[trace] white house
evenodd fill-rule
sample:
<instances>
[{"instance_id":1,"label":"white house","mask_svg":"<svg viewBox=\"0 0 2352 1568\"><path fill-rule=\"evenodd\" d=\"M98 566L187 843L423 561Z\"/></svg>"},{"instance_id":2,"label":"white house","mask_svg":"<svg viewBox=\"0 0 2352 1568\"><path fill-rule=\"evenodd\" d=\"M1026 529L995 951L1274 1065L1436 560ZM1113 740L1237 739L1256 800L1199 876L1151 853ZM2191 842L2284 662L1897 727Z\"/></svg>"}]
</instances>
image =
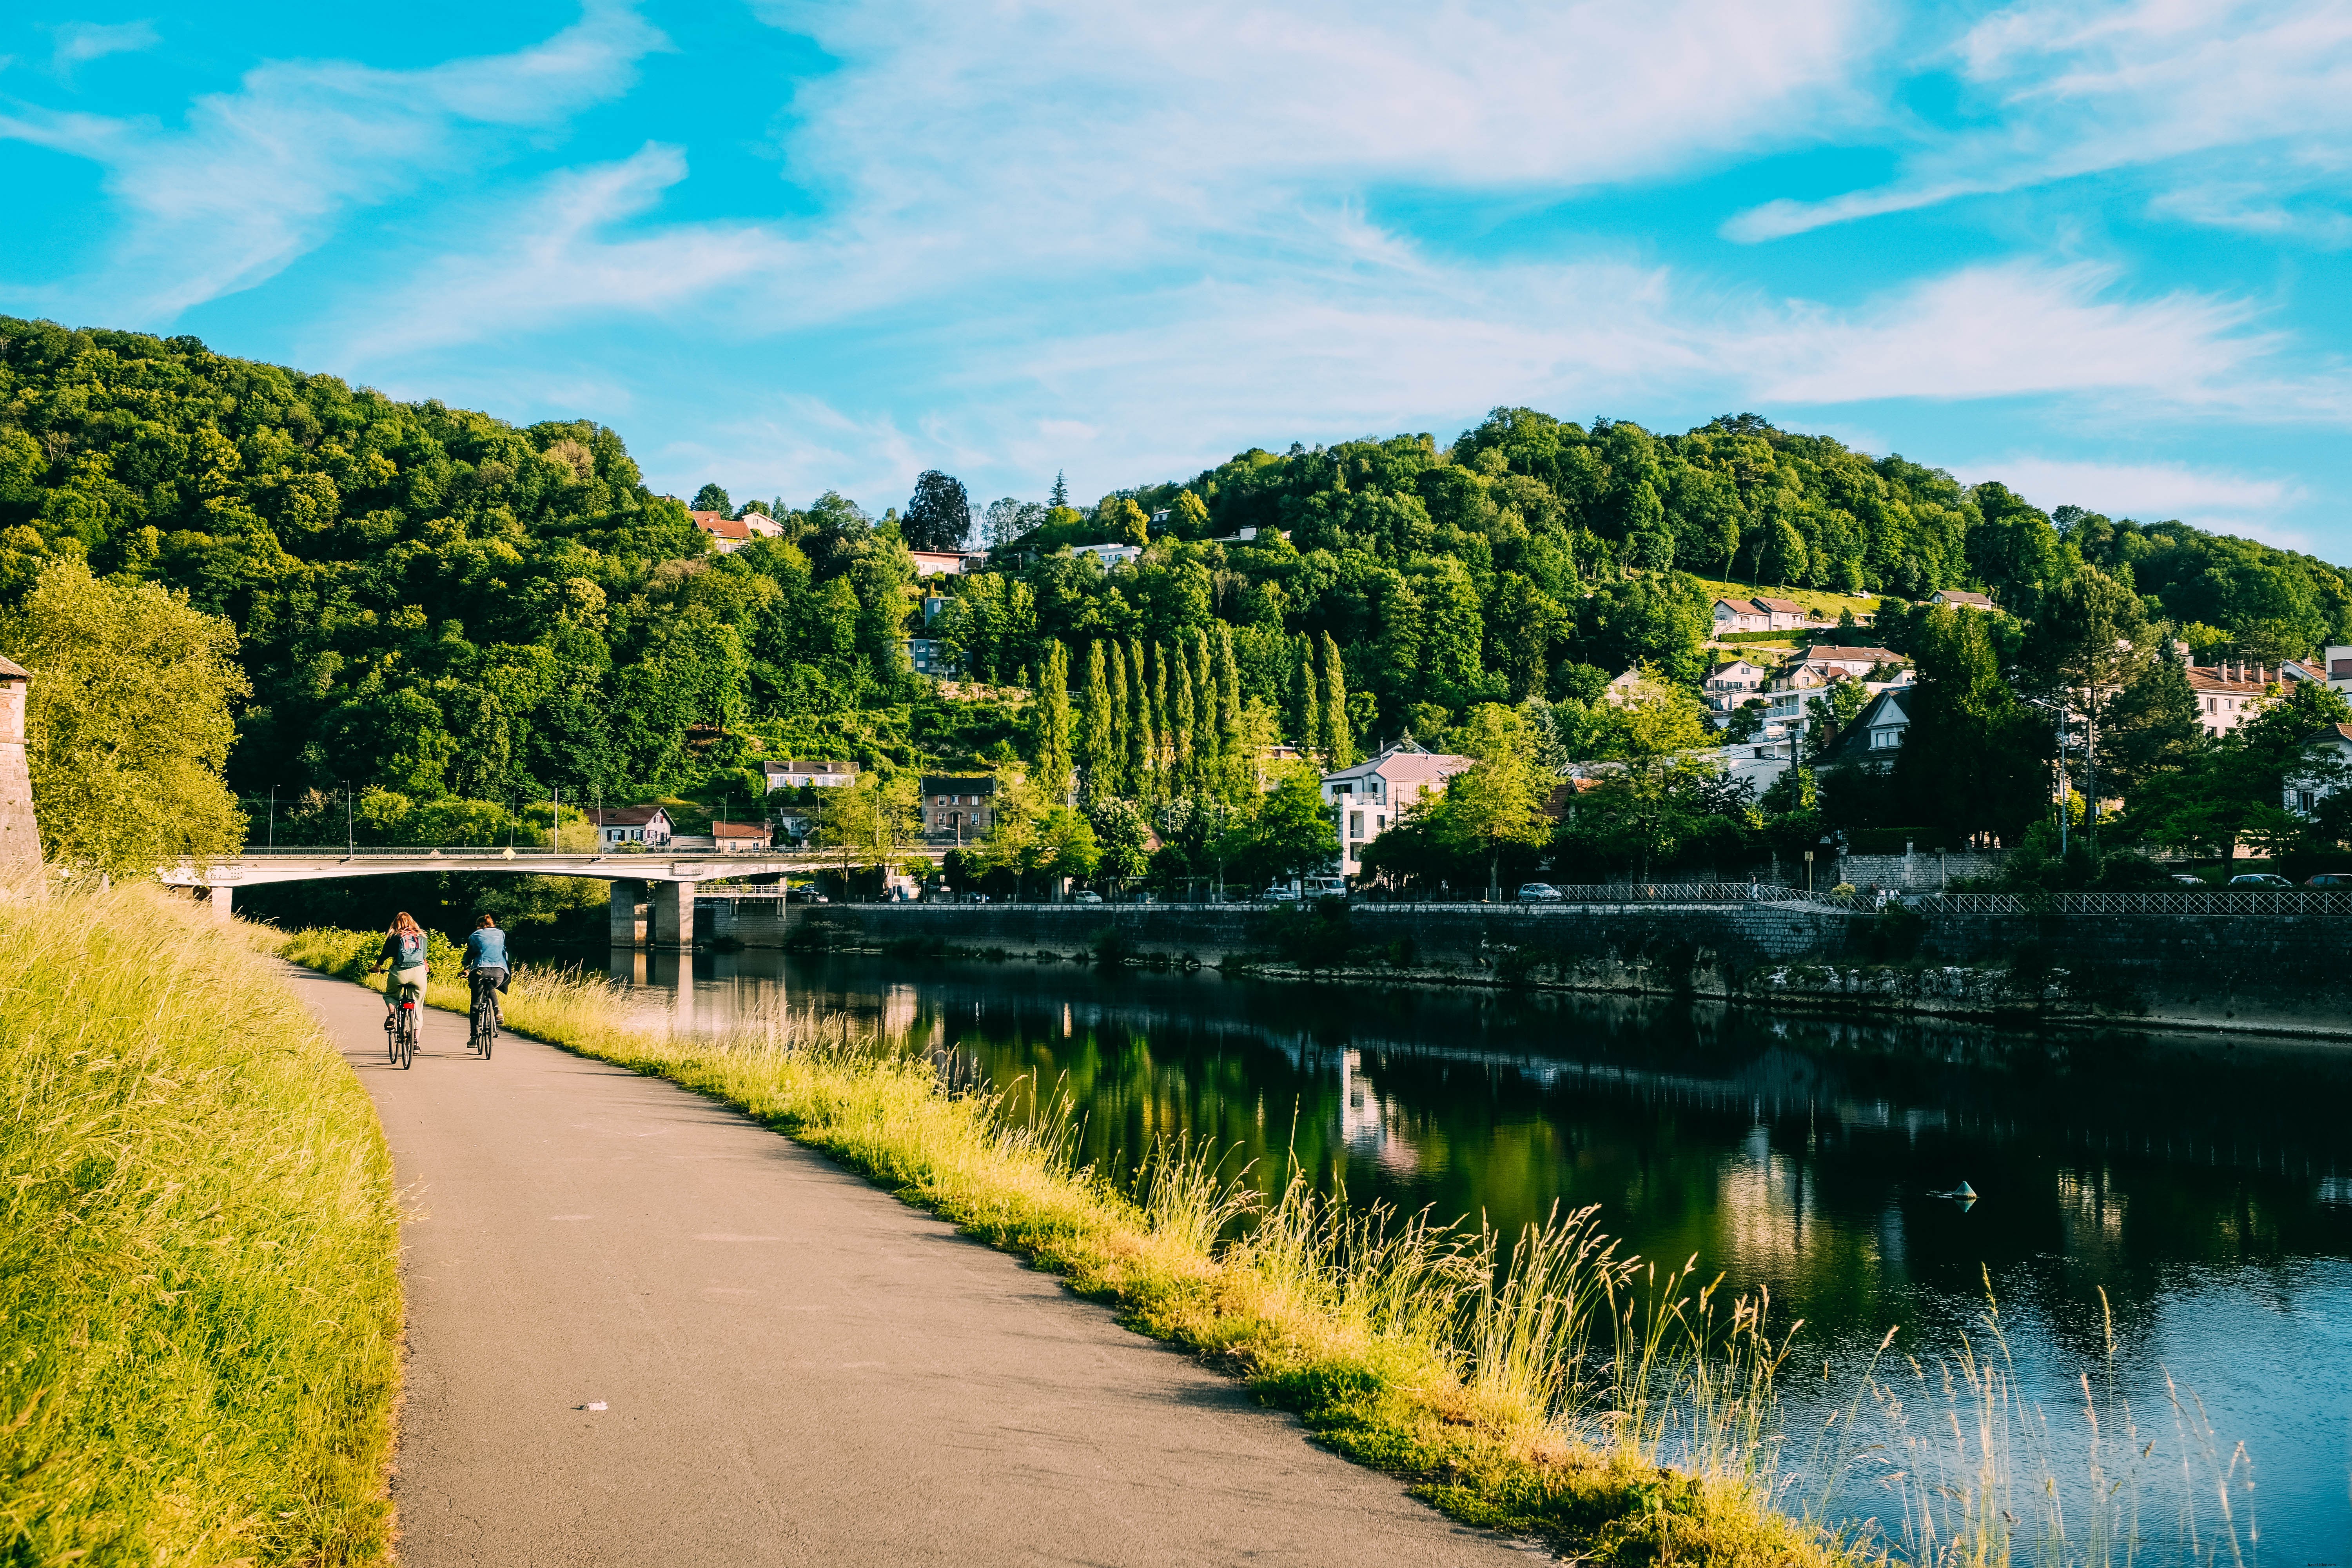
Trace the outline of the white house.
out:
<instances>
[{"instance_id":1,"label":"white house","mask_svg":"<svg viewBox=\"0 0 2352 1568\"><path fill-rule=\"evenodd\" d=\"M1139 559L1142 552L1142 546L1114 542L1072 545L1073 554L1092 555L1106 571L1123 563L1130 563Z\"/></svg>"},{"instance_id":2,"label":"white house","mask_svg":"<svg viewBox=\"0 0 2352 1568\"><path fill-rule=\"evenodd\" d=\"M943 640L932 638L908 638L904 640L911 668L919 674L944 679L954 679L961 674L961 663Z\"/></svg>"},{"instance_id":3,"label":"white house","mask_svg":"<svg viewBox=\"0 0 2352 1568\"><path fill-rule=\"evenodd\" d=\"M1900 656L1884 647L1814 645L1801 652L1788 668L1806 667L1824 675L1841 675L1860 679L1880 666L1899 666L1905 662Z\"/></svg>"},{"instance_id":4,"label":"white house","mask_svg":"<svg viewBox=\"0 0 2352 1568\"><path fill-rule=\"evenodd\" d=\"M2313 815L2320 802L2352 784L2352 725L2334 724L2320 732L2315 765L2304 775L2286 780L2283 803L2285 809L2305 816Z\"/></svg>"},{"instance_id":5,"label":"white house","mask_svg":"<svg viewBox=\"0 0 2352 1568\"><path fill-rule=\"evenodd\" d=\"M1906 685L1884 687L1864 707L1839 740L1832 761L1855 763L1874 770L1891 766L1895 753L1904 742L1911 719L1910 707L1916 687Z\"/></svg>"},{"instance_id":6,"label":"white house","mask_svg":"<svg viewBox=\"0 0 2352 1568\"><path fill-rule=\"evenodd\" d=\"M2352 692L2352 646L2329 645L2319 658L2293 659L2283 662L2279 668L2283 682L2296 683L2309 681L2324 684L2340 692Z\"/></svg>"},{"instance_id":7,"label":"white house","mask_svg":"<svg viewBox=\"0 0 2352 1568\"><path fill-rule=\"evenodd\" d=\"M1771 631L1795 628L1820 623L1820 618L1798 603L1782 598L1758 597L1754 598L1717 598L1713 606L1714 629L1717 633Z\"/></svg>"},{"instance_id":8,"label":"white house","mask_svg":"<svg viewBox=\"0 0 2352 1568\"><path fill-rule=\"evenodd\" d=\"M600 847L609 848L633 845L652 848L669 847L673 837L672 826L665 809L657 805L610 808L592 808L585 814L590 824L598 830Z\"/></svg>"},{"instance_id":9,"label":"white house","mask_svg":"<svg viewBox=\"0 0 2352 1568\"><path fill-rule=\"evenodd\" d=\"M1446 779L1473 766L1474 758L1430 752L1406 738L1360 763L1324 775L1320 784L1323 798L1335 813L1340 841L1339 875L1360 875L1362 848L1394 822L1396 816L1431 792L1442 788Z\"/></svg>"},{"instance_id":10,"label":"white house","mask_svg":"<svg viewBox=\"0 0 2352 1568\"><path fill-rule=\"evenodd\" d=\"M960 574L976 570L986 562L986 552L940 551L910 549L908 552L919 576L943 574Z\"/></svg>"},{"instance_id":11,"label":"white house","mask_svg":"<svg viewBox=\"0 0 2352 1568\"><path fill-rule=\"evenodd\" d=\"M1975 591L1954 589L1938 589L1929 595L1927 602L1931 605L2000 613L1999 608L1986 595Z\"/></svg>"},{"instance_id":12,"label":"white house","mask_svg":"<svg viewBox=\"0 0 2352 1568\"><path fill-rule=\"evenodd\" d=\"M772 792L782 788L809 786L830 787L855 784L859 771L855 763L825 760L768 760L761 764L767 789Z\"/></svg>"},{"instance_id":13,"label":"white house","mask_svg":"<svg viewBox=\"0 0 2352 1568\"><path fill-rule=\"evenodd\" d=\"M1713 666L1703 680L1703 690L1711 713L1718 724L1724 723L1747 700L1759 695L1774 668L1741 658Z\"/></svg>"}]
</instances>

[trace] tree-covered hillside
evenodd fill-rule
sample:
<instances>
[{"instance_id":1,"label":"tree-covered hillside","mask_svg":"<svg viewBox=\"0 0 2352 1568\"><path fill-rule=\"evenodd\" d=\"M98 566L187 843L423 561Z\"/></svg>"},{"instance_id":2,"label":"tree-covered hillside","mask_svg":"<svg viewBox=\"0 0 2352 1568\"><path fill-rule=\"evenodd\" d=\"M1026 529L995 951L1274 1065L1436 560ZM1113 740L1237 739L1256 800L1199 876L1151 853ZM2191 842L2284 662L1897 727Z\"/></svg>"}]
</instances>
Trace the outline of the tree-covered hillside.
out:
<instances>
[{"instance_id":1,"label":"tree-covered hillside","mask_svg":"<svg viewBox=\"0 0 2352 1568\"><path fill-rule=\"evenodd\" d=\"M1447 446L1426 435L1242 454L1190 479L1118 491L1087 510L1007 499L985 510L1001 548L986 572L919 581L894 511L878 522L841 495L768 507L782 533L721 557L678 502L650 494L617 433L584 420L528 426L211 353L199 342L0 319L0 615L24 601L47 564L81 556L98 574L159 583L235 623L250 690L228 769L247 801L378 791L380 816L436 802L646 799L736 773L751 749L845 755L882 773L1118 750L1118 783L1090 782L1087 797L1170 795L1190 780L1244 775L1234 747L1276 737L1328 754L1487 725L1483 706L1542 699L1536 721L1555 748L1641 749L1593 700L1604 680L1642 661L1666 688L1693 686L1711 657L1707 578L1913 600L1937 587L1981 587L2026 621L2087 563L2138 601L2138 621L2264 663L2352 637L2352 592L2339 570L2305 556L2172 523L2120 522L2070 506L2046 514L1997 483L1965 489L1946 473L1737 416L1673 437L1604 419L1587 428L1524 409L1501 409ZM981 678L1024 688L1050 668L1068 669L1080 728L1055 737L1055 704L953 700L908 669L902 639L924 628L928 595L936 635ZM960 486L934 474L924 541L962 512ZM1060 546L1111 540L1144 547L1111 571ZM1091 741L1090 681L1123 704Z\"/></svg>"}]
</instances>

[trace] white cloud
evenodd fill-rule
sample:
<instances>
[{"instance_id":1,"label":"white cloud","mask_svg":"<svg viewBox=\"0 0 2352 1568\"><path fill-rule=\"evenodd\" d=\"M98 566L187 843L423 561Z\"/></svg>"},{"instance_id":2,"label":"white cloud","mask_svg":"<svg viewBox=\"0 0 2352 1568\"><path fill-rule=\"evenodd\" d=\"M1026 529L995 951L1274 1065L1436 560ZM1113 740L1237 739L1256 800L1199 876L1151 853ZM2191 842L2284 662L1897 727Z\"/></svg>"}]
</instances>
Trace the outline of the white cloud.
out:
<instances>
[{"instance_id":1,"label":"white cloud","mask_svg":"<svg viewBox=\"0 0 2352 1568\"><path fill-rule=\"evenodd\" d=\"M1889 186L1815 201L1773 200L1737 216L1723 230L1735 240L1763 240L1869 216L2118 170L2149 168L2159 185L2155 209L2167 216L2245 226L2218 215L2251 211L2249 203L2172 196L2171 188L2203 184L2199 160L2224 153L2242 168L2266 161L2297 190L2322 170L2331 195L2343 196L2341 147L2352 129L2352 6L2342 0L2145 0L2120 7L2076 0L2029 0L1981 20L1958 41L1952 54L1962 80L1983 99L1969 117L1987 128L1925 137ZM2332 234L2332 224L2320 217L2316 232Z\"/></svg>"},{"instance_id":2,"label":"white cloud","mask_svg":"<svg viewBox=\"0 0 2352 1568\"><path fill-rule=\"evenodd\" d=\"M108 186L125 214L127 233L108 249L108 264L60 289L13 288L10 292L52 306L61 300L97 315L150 322L267 279L325 237L341 211L406 190L433 169L486 151L460 139L467 127L543 127L623 89L634 79L634 63L663 39L628 8L597 0L578 23L539 45L508 55L460 60L415 71L387 71L349 62L270 62L247 72L237 91L197 98L176 131L148 121L25 107L0 116L0 137L33 142L104 163Z\"/></svg>"},{"instance_id":3,"label":"white cloud","mask_svg":"<svg viewBox=\"0 0 2352 1568\"><path fill-rule=\"evenodd\" d=\"M152 23L143 20L121 24L69 23L55 26L49 29L54 41L52 68L64 75L76 66L113 54L143 51L156 47L162 39Z\"/></svg>"},{"instance_id":4,"label":"white cloud","mask_svg":"<svg viewBox=\"0 0 2352 1568\"><path fill-rule=\"evenodd\" d=\"M2176 463L2126 464L2014 456L1948 465L1967 483L1999 480L2046 510L2069 503L2114 517L2131 517L2147 522L2178 520L2208 529L2245 533L2287 548L2309 548L2304 535L2281 528L2279 521L2308 498L2304 486L2291 479L2258 477Z\"/></svg>"}]
</instances>

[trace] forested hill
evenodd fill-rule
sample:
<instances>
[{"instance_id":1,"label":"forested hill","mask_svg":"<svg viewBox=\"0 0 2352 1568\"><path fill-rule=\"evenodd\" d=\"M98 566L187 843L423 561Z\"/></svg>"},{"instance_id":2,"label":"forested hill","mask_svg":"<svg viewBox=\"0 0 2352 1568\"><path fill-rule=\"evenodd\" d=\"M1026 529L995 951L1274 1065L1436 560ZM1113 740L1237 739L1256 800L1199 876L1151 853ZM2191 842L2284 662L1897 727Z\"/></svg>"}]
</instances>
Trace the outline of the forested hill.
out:
<instances>
[{"instance_id":1,"label":"forested hill","mask_svg":"<svg viewBox=\"0 0 2352 1568\"><path fill-rule=\"evenodd\" d=\"M651 495L616 433L583 420L517 427L480 413L398 401L325 377L213 354L198 342L0 318L0 611L18 601L47 562L79 552L99 572L154 578L236 623L253 689L230 769L241 795L375 786L411 800L641 799L722 773L754 744L892 767L983 764L1031 743L1013 708L948 700L908 669L901 639L922 623L922 596L897 524L832 493L777 516L784 534L719 559L677 502ZM1676 437L1506 409L1445 447L1425 436L1242 455L1190 480L1118 492L1088 510L999 503L1030 545L995 571L930 585L956 597L935 628L981 672L1015 681L1104 638L1177 647L1217 622L1230 626L1242 696L1302 724L1301 650L1333 639L1355 735L1438 734L1479 702L1590 697L1595 679L1643 658L1685 683L1703 669L1708 591L1687 573L1822 590L1918 595L1938 586L1984 586L2018 612L2084 559L2120 574L2193 640L2268 660L2352 637L2352 597L2336 568L2255 543L2062 509L2048 516L1996 484L1964 491L1945 473L1733 417ZM1151 542L1139 563L1113 573L1041 546L1122 536Z\"/></svg>"}]
</instances>

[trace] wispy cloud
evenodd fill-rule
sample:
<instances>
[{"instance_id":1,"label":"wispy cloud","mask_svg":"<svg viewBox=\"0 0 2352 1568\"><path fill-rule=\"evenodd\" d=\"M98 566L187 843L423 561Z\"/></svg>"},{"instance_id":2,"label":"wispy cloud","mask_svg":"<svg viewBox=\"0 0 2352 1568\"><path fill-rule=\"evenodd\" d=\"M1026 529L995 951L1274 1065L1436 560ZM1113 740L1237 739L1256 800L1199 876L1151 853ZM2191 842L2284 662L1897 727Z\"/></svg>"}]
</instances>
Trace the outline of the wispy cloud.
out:
<instances>
[{"instance_id":1,"label":"wispy cloud","mask_svg":"<svg viewBox=\"0 0 2352 1568\"><path fill-rule=\"evenodd\" d=\"M2244 533L2291 548L2308 548L2307 538L2279 521L2307 498L2298 481L2176 463L2138 464L2074 460L2031 455L1955 462L1949 467L1967 483L1996 479L2051 508L2069 503L2108 515L2156 521L2178 520L2212 530Z\"/></svg>"},{"instance_id":2,"label":"wispy cloud","mask_svg":"<svg viewBox=\"0 0 2352 1568\"><path fill-rule=\"evenodd\" d=\"M61 75L69 74L76 66L114 54L143 51L159 46L162 38L152 22L142 20L120 24L72 23L56 25L48 29L53 38L52 68Z\"/></svg>"},{"instance_id":3,"label":"wispy cloud","mask_svg":"<svg viewBox=\"0 0 2352 1568\"><path fill-rule=\"evenodd\" d=\"M514 130L548 125L626 88L636 61L664 40L626 6L595 4L576 25L526 50L408 71L386 71L348 62L269 62L247 73L236 91L195 99L183 126L32 107L0 113L0 134L100 162L127 224L105 267L57 288L8 287L5 292L53 308L59 303L120 320L163 322L188 307L263 280L326 237L338 213L406 190L428 170L450 163L467 127Z\"/></svg>"},{"instance_id":4,"label":"wispy cloud","mask_svg":"<svg viewBox=\"0 0 2352 1568\"><path fill-rule=\"evenodd\" d=\"M2321 174L2330 195L2343 196L2341 148L2352 127L2352 6L2340 0L2225 0L2219 4L2148 0L2116 7L2074 0L2029 0L1976 23L1951 48L1952 68L1979 100L1969 130L1922 135L1895 182L1821 200L1767 202L1736 216L1723 231L1735 240L1767 240L1843 222L2130 168L2154 171L2156 209L2168 216L2242 227L2244 215L2272 205L2246 199L2243 174L2260 153L2292 190L2308 189ZM2200 159L2228 152L2240 174L2200 196L2211 172Z\"/></svg>"}]
</instances>

